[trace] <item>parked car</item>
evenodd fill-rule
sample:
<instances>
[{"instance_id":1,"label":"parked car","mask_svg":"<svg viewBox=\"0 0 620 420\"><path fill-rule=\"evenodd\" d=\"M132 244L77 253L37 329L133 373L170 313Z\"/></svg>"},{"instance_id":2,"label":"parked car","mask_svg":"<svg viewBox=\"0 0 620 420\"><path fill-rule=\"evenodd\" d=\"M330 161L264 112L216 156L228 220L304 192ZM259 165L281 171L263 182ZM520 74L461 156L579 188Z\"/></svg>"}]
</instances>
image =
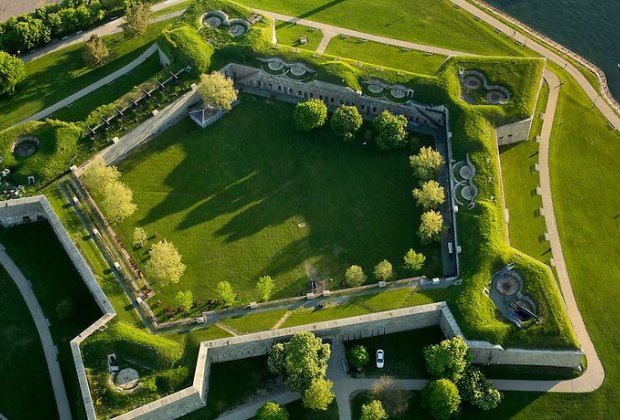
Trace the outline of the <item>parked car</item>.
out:
<instances>
[{"instance_id":1,"label":"parked car","mask_svg":"<svg viewBox=\"0 0 620 420\"><path fill-rule=\"evenodd\" d=\"M384 366L384 352L382 349L378 349L376 352L376 367L379 368L383 368Z\"/></svg>"}]
</instances>

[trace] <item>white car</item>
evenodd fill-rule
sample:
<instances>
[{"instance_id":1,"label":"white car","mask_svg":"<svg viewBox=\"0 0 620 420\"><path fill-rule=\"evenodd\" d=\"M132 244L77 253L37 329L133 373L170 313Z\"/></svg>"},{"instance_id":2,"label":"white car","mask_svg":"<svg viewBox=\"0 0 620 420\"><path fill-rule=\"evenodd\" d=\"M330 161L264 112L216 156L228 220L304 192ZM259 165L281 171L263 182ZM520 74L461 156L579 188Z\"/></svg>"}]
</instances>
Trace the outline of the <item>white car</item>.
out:
<instances>
[{"instance_id":1,"label":"white car","mask_svg":"<svg viewBox=\"0 0 620 420\"><path fill-rule=\"evenodd\" d=\"M379 368L383 368L384 366L384 352L382 349L378 349L376 352L376 367Z\"/></svg>"}]
</instances>

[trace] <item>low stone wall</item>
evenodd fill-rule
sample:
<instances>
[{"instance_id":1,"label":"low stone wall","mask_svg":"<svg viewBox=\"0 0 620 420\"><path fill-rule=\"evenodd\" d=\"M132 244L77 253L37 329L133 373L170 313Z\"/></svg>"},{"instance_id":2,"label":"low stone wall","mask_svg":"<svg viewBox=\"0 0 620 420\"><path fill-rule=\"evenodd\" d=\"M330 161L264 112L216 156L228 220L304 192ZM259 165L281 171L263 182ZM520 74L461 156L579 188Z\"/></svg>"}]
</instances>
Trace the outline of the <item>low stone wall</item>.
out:
<instances>
[{"instance_id":1,"label":"low stone wall","mask_svg":"<svg viewBox=\"0 0 620 420\"><path fill-rule=\"evenodd\" d=\"M530 118L513 123L502 126L496 127L496 136L499 146L507 145L527 140L529 136L530 129L532 122L531 116Z\"/></svg>"}]
</instances>

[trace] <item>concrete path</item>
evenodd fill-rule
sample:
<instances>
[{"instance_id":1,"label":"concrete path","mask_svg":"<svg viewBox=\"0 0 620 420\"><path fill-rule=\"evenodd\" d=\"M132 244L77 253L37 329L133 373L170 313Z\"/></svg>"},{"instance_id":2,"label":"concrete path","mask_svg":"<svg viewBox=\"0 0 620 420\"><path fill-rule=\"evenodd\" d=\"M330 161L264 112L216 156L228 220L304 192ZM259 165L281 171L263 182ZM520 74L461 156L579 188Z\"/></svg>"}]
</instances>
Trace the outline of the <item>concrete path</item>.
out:
<instances>
[{"instance_id":1,"label":"concrete path","mask_svg":"<svg viewBox=\"0 0 620 420\"><path fill-rule=\"evenodd\" d=\"M21 271L5 251L4 247L0 244L0 263L11 277L17 286L32 316L41 340L52 386L60 419L63 420L72 418L71 412L60 368L57 357L57 350L54 344L47 320L30 284Z\"/></svg>"}]
</instances>

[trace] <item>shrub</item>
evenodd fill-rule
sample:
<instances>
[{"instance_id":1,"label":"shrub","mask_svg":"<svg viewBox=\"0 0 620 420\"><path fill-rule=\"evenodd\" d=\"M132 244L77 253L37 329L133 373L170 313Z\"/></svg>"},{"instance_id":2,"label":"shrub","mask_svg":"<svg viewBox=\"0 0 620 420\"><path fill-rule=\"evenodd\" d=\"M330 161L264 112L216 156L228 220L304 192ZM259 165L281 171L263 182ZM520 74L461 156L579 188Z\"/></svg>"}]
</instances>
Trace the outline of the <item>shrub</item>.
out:
<instances>
[{"instance_id":1,"label":"shrub","mask_svg":"<svg viewBox=\"0 0 620 420\"><path fill-rule=\"evenodd\" d=\"M327 118L327 108L324 102L318 99L310 99L306 101L298 103L295 108L293 116L298 130L303 131L309 131L323 126Z\"/></svg>"},{"instance_id":2,"label":"shrub","mask_svg":"<svg viewBox=\"0 0 620 420\"><path fill-rule=\"evenodd\" d=\"M223 302L225 306L230 306L234 303L236 299L236 295L231 285L228 281L222 281L217 284L216 289L216 294Z\"/></svg>"},{"instance_id":3,"label":"shrub","mask_svg":"<svg viewBox=\"0 0 620 420\"><path fill-rule=\"evenodd\" d=\"M352 265L346 270L345 275L345 281L348 286L353 287L357 287L363 284L366 280L366 276L363 271L361 267L357 265Z\"/></svg>"},{"instance_id":4,"label":"shrub","mask_svg":"<svg viewBox=\"0 0 620 420\"><path fill-rule=\"evenodd\" d=\"M392 265L388 260L383 260L374 267L374 275L377 280L382 281L387 281L391 279L393 275L393 270Z\"/></svg>"},{"instance_id":5,"label":"shrub","mask_svg":"<svg viewBox=\"0 0 620 420\"><path fill-rule=\"evenodd\" d=\"M421 224L418 231L418 234L422 241L426 243L431 242L438 239L443 227L443 219L442 214L434 210L430 210L422 214L421 219Z\"/></svg>"},{"instance_id":6,"label":"shrub","mask_svg":"<svg viewBox=\"0 0 620 420\"><path fill-rule=\"evenodd\" d=\"M285 366L284 368L285 357L286 343L275 343L268 351L268 368L271 373L276 374L281 374L285 373Z\"/></svg>"},{"instance_id":7,"label":"shrub","mask_svg":"<svg viewBox=\"0 0 620 420\"><path fill-rule=\"evenodd\" d=\"M461 400L456 385L448 379L441 379L429 382L422 392L422 404L434 418L443 420L452 417L458 413Z\"/></svg>"},{"instance_id":8,"label":"shrub","mask_svg":"<svg viewBox=\"0 0 620 420\"><path fill-rule=\"evenodd\" d=\"M151 280L160 282L164 286L170 283L177 283L187 267L182 262L182 257L174 245L170 242L164 240L154 244L149 252L150 257L144 266L146 274Z\"/></svg>"},{"instance_id":9,"label":"shrub","mask_svg":"<svg viewBox=\"0 0 620 420\"><path fill-rule=\"evenodd\" d=\"M472 366L469 366L457 384L463 400L469 402L474 406L483 410L489 410L497 407L501 401L502 397L501 393L491 387L491 383L479 369Z\"/></svg>"},{"instance_id":10,"label":"shrub","mask_svg":"<svg viewBox=\"0 0 620 420\"><path fill-rule=\"evenodd\" d=\"M335 111L330 121L330 126L337 136L341 137L346 141L351 141L362 124L363 120L358 110L355 106L350 106L342 105Z\"/></svg>"},{"instance_id":11,"label":"shrub","mask_svg":"<svg viewBox=\"0 0 620 420\"><path fill-rule=\"evenodd\" d=\"M141 248L145 246L147 244L148 240L148 236L146 232L143 228L139 227L136 227L133 232L133 244L134 248Z\"/></svg>"},{"instance_id":12,"label":"shrub","mask_svg":"<svg viewBox=\"0 0 620 420\"><path fill-rule=\"evenodd\" d=\"M262 405L256 413L255 420L288 420L289 417L286 408L281 406L275 402L269 401Z\"/></svg>"},{"instance_id":13,"label":"shrub","mask_svg":"<svg viewBox=\"0 0 620 420\"><path fill-rule=\"evenodd\" d=\"M9 96L14 94L16 86L25 78L25 67L22 60L7 53L0 50L0 96Z\"/></svg>"},{"instance_id":14,"label":"shrub","mask_svg":"<svg viewBox=\"0 0 620 420\"><path fill-rule=\"evenodd\" d=\"M385 109L383 112L376 117L373 123L375 130L375 136L377 147L381 150L386 150L403 147L406 145L407 132L406 130L408 122L405 116L401 115L395 115Z\"/></svg>"},{"instance_id":15,"label":"shrub","mask_svg":"<svg viewBox=\"0 0 620 420\"><path fill-rule=\"evenodd\" d=\"M75 306L72 300L67 297L57 304L56 309L56 314L59 320L65 320L73 318L75 315Z\"/></svg>"},{"instance_id":16,"label":"shrub","mask_svg":"<svg viewBox=\"0 0 620 420\"><path fill-rule=\"evenodd\" d=\"M450 380L455 383L459 381L469 364L470 359L467 353L467 344L459 335L453 338L444 340L438 344L430 345L424 349L424 356L428 373L434 378L445 378Z\"/></svg>"},{"instance_id":17,"label":"shrub","mask_svg":"<svg viewBox=\"0 0 620 420\"><path fill-rule=\"evenodd\" d=\"M93 34L90 38L85 44L84 55L85 61L91 66L95 66L101 64L106 61L109 56L109 51L104 41L95 34Z\"/></svg>"},{"instance_id":18,"label":"shrub","mask_svg":"<svg viewBox=\"0 0 620 420\"><path fill-rule=\"evenodd\" d=\"M425 209L431 209L436 208L445 201L445 192L443 187L435 180L430 180L423 183L420 188L412 189L412 195L419 205Z\"/></svg>"},{"instance_id":19,"label":"shrub","mask_svg":"<svg viewBox=\"0 0 620 420\"><path fill-rule=\"evenodd\" d=\"M193 293L190 291L179 291L176 296L175 299L177 304L181 307L184 312L188 312L191 308L192 307L194 302Z\"/></svg>"},{"instance_id":20,"label":"shrub","mask_svg":"<svg viewBox=\"0 0 620 420\"><path fill-rule=\"evenodd\" d=\"M410 166L412 167L417 178L427 180L435 177L443 165L444 164L444 160L440 153L430 147L422 147L417 155L410 156Z\"/></svg>"},{"instance_id":21,"label":"shrub","mask_svg":"<svg viewBox=\"0 0 620 420\"><path fill-rule=\"evenodd\" d=\"M370 359L369 355L366 348L361 345L356 345L349 350L348 355L348 360L350 364L360 371L369 363Z\"/></svg>"},{"instance_id":22,"label":"shrub","mask_svg":"<svg viewBox=\"0 0 620 420\"><path fill-rule=\"evenodd\" d=\"M262 301L268 301L275 286L274 282L270 276L263 276L258 279L257 285L257 290Z\"/></svg>"},{"instance_id":23,"label":"shrub","mask_svg":"<svg viewBox=\"0 0 620 420\"><path fill-rule=\"evenodd\" d=\"M422 254L417 252L412 249L410 249L404 257L404 267L408 270L415 273L420 271L422 268L426 259L426 257Z\"/></svg>"},{"instance_id":24,"label":"shrub","mask_svg":"<svg viewBox=\"0 0 620 420\"><path fill-rule=\"evenodd\" d=\"M309 387L305 391L303 395L303 406L314 410L325 411L333 401L336 395L332 391L333 381L322 378L315 378L311 383Z\"/></svg>"},{"instance_id":25,"label":"shrub","mask_svg":"<svg viewBox=\"0 0 620 420\"><path fill-rule=\"evenodd\" d=\"M380 400L374 400L369 403L362 405L361 411L361 415L360 420L387 420L388 416Z\"/></svg>"}]
</instances>

